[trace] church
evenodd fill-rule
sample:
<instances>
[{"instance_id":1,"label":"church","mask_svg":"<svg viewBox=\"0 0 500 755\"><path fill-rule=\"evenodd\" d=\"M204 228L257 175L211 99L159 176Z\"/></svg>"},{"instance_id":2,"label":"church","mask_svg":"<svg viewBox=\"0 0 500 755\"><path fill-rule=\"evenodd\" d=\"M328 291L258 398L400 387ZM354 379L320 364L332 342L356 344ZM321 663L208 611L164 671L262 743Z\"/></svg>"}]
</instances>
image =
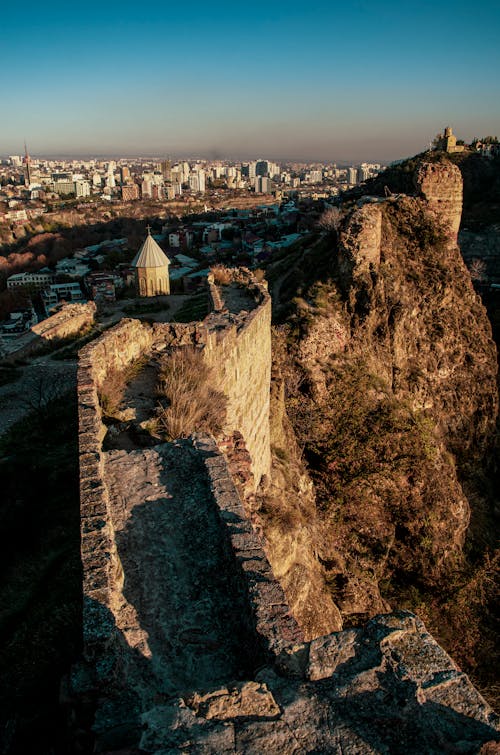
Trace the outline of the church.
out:
<instances>
[{"instance_id":1,"label":"church","mask_svg":"<svg viewBox=\"0 0 500 755\"><path fill-rule=\"evenodd\" d=\"M158 244L152 236L150 226L147 227L148 234L145 240L131 264L135 268L136 274L136 282L138 295L142 297L152 296L167 295L170 293L169 270L170 261Z\"/></svg>"}]
</instances>

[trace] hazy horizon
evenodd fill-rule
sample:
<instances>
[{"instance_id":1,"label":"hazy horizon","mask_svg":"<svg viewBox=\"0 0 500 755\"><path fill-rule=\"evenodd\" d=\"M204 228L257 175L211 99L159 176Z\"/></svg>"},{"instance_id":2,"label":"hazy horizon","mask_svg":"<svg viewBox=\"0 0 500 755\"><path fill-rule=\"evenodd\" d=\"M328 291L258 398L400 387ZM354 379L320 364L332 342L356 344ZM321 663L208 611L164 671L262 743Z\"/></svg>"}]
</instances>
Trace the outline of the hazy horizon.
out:
<instances>
[{"instance_id":1,"label":"hazy horizon","mask_svg":"<svg viewBox=\"0 0 500 755\"><path fill-rule=\"evenodd\" d=\"M208 159L251 159L260 156L282 161L357 163L365 161L386 163L424 151L436 133L449 124L464 141L500 132L500 45L500 5L492 0L471 5L460 0L450 6L389 0L376 4L360 0L349 2L256 2L235 6L217 0L209 4L194 0L187 6L154 2L146 6L113 0L100 6L93 0L74 7L56 0L43 6L29 2L5 7L0 32L0 74L2 113L0 154L21 154L25 137L32 155L84 156L198 156Z\"/></svg>"}]
</instances>

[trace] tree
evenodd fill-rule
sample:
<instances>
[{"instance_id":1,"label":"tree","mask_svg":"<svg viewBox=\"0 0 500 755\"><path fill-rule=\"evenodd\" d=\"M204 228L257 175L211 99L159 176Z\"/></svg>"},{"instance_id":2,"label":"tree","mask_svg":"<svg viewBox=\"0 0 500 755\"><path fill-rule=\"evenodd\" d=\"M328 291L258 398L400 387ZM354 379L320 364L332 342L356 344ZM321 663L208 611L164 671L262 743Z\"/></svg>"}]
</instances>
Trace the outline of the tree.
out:
<instances>
[{"instance_id":1,"label":"tree","mask_svg":"<svg viewBox=\"0 0 500 755\"><path fill-rule=\"evenodd\" d=\"M471 277L472 281L483 282L486 278L486 264L483 259L478 258L474 258L471 262L469 266L469 270Z\"/></svg>"},{"instance_id":2,"label":"tree","mask_svg":"<svg viewBox=\"0 0 500 755\"><path fill-rule=\"evenodd\" d=\"M324 211L318 220L318 224L324 231L328 232L337 231L339 227L341 218L340 210L336 207L330 207Z\"/></svg>"}]
</instances>

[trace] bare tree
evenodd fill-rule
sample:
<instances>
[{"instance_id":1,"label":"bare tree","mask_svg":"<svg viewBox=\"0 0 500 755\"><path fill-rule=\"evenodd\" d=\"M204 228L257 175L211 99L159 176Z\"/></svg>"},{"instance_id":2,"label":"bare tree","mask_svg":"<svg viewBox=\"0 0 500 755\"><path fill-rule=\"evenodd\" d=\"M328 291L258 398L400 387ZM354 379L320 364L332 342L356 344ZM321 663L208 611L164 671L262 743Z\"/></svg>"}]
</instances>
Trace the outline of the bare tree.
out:
<instances>
[{"instance_id":1,"label":"bare tree","mask_svg":"<svg viewBox=\"0 0 500 755\"><path fill-rule=\"evenodd\" d=\"M340 210L336 207L329 207L323 212L318 221L318 225L324 230L328 232L334 231L338 230L340 224L341 216Z\"/></svg>"},{"instance_id":2,"label":"bare tree","mask_svg":"<svg viewBox=\"0 0 500 755\"><path fill-rule=\"evenodd\" d=\"M469 270L472 280L475 281L481 282L486 280L486 264L483 259L478 258L474 258L471 262L469 266Z\"/></svg>"}]
</instances>

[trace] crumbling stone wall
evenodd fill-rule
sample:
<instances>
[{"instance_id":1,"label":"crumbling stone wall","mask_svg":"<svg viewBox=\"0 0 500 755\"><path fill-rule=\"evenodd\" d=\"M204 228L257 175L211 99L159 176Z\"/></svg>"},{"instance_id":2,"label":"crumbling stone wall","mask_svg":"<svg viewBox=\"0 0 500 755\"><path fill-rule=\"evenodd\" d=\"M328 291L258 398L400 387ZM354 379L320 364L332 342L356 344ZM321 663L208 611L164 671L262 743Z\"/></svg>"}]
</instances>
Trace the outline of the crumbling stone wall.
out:
<instances>
[{"instance_id":1,"label":"crumbling stone wall","mask_svg":"<svg viewBox=\"0 0 500 755\"><path fill-rule=\"evenodd\" d=\"M415 177L415 185L417 190L428 203L430 209L438 220L446 227L451 243L456 244L461 219L463 194L463 182L460 170L456 165L448 161L444 163L423 162Z\"/></svg>"},{"instance_id":2,"label":"crumbling stone wall","mask_svg":"<svg viewBox=\"0 0 500 755\"><path fill-rule=\"evenodd\" d=\"M102 441L104 430L97 392L110 369L123 369L135 359L154 350L195 344L201 347L229 399L227 430L234 435L238 431L254 466L255 477L266 473L268 420L266 412L270 384L265 391L267 336L264 332L270 321L270 302L264 287L255 290L256 308L249 313L225 311L223 296L216 310L203 323L147 325L133 320L124 321L81 352L78 379L81 484L82 554L84 577L84 653L87 663L73 671L73 690L98 701L94 730L98 735L95 752L138 746L146 752L183 751L212 753L252 751L283 752L335 751L354 748L369 754L396 747L403 736L407 752L440 752L443 744L457 743L464 751L477 752L482 743L497 738L498 721L470 684L412 615L392 615L374 620L362 630L350 630L302 644L300 630L289 611L282 589L275 579L260 542L244 514L242 502L225 457L210 436L196 436L191 443L204 462L210 485L211 505L216 504L227 545L228 565L246 592L255 632L270 662L253 674L254 680L227 681L228 689L179 691L178 699L156 694L147 708L139 706L137 691L130 690L126 659L132 652L115 623L112 598L123 588L123 575L110 513L113 506L105 480ZM245 469L244 482L254 477ZM374 721L381 722L374 735Z\"/></svg>"},{"instance_id":3,"label":"crumbling stone wall","mask_svg":"<svg viewBox=\"0 0 500 755\"><path fill-rule=\"evenodd\" d=\"M92 683L94 687L106 686L113 675L119 674L120 638L112 619L111 605L114 591L121 589L123 574L117 553L110 509L112 505L104 479L104 462L102 442L106 429L103 423L98 393L109 371L124 369L135 360L156 350L193 345L201 347L208 362L213 366L218 384L228 397L228 415L224 430L229 434L236 430L241 432L248 446L254 467L254 478L257 482L269 471L270 461L269 434L269 394L271 359L270 346L270 298L264 286L254 285L252 289L256 309L236 315L229 314L222 305L202 323L150 325L137 320L125 319L80 352L78 375L78 399L80 438L81 546L84 577L84 652L97 674ZM277 603L287 609L280 586L275 580L273 588L281 594ZM242 507L238 494L234 488L232 506ZM291 621L293 626L286 631L293 633L298 630L291 617L283 620L285 625ZM263 556L268 574L273 576L269 565ZM218 467L226 463L221 455Z\"/></svg>"},{"instance_id":4,"label":"crumbling stone wall","mask_svg":"<svg viewBox=\"0 0 500 755\"><path fill-rule=\"evenodd\" d=\"M213 369L219 386L228 399L226 419L224 430L228 435L235 430L241 432L252 461L253 473L257 486L264 475L269 475L271 462L269 413L271 366L271 303L270 298L267 294L261 305L246 316L243 325L235 324L221 333L211 329L204 352L205 358Z\"/></svg>"},{"instance_id":5,"label":"crumbling stone wall","mask_svg":"<svg viewBox=\"0 0 500 755\"><path fill-rule=\"evenodd\" d=\"M32 327L32 332L46 341L49 340L66 338L77 333L84 327L93 323L95 317L96 307L94 302L92 301L83 304L76 303L64 305L58 312L37 324Z\"/></svg>"},{"instance_id":6,"label":"crumbling stone wall","mask_svg":"<svg viewBox=\"0 0 500 755\"><path fill-rule=\"evenodd\" d=\"M226 526L232 551L236 562L244 576L246 588L255 620L257 633L265 644L267 650L277 657L286 648L303 639L302 633L290 612L283 589L274 576L260 540L246 516L241 499L231 475L230 469L224 456L218 451L215 441L209 436L199 435L194 438L194 445L203 456L211 487L222 523Z\"/></svg>"}]
</instances>

